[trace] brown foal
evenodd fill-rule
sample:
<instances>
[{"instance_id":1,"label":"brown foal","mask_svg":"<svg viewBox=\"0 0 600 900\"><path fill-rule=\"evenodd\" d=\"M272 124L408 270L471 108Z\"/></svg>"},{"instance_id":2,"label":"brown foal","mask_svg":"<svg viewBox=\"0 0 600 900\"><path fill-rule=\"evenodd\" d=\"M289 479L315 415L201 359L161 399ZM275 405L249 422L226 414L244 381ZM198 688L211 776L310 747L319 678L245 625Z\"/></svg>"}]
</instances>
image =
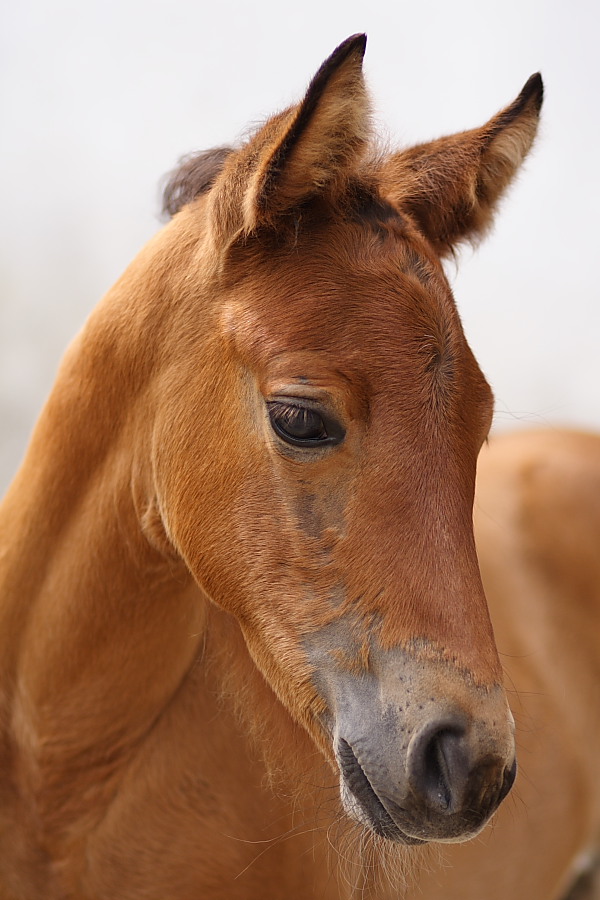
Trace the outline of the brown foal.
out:
<instances>
[{"instance_id":1,"label":"brown foal","mask_svg":"<svg viewBox=\"0 0 600 900\"><path fill-rule=\"evenodd\" d=\"M600 808L593 750L598 747L598 561L589 537L599 526L597 439L570 435L503 440L485 450L478 511L480 560L496 633L494 637L475 548L472 518L476 463L491 422L492 394L466 342L440 259L460 241L480 235L534 140L542 97L541 78L533 75L516 100L482 127L384 157L372 143L362 67L364 35L347 39L321 66L301 103L273 117L245 145L192 157L172 178L165 203L173 218L131 265L68 350L26 457L0 511L0 900L243 900L372 897L551 900L566 890L580 854L592 847ZM516 772L514 723L506 690L519 728L517 742L524 776L506 803Z\"/></svg>"}]
</instances>

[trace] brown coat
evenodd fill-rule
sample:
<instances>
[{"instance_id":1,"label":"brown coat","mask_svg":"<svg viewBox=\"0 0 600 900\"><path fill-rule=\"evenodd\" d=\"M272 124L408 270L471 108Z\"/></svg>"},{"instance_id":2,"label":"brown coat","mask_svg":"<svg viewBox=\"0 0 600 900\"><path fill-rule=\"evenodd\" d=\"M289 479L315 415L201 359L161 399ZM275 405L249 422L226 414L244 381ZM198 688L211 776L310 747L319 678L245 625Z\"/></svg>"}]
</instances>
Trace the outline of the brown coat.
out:
<instances>
[{"instance_id":1,"label":"brown coat","mask_svg":"<svg viewBox=\"0 0 600 900\"><path fill-rule=\"evenodd\" d=\"M321 67L301 104L272 118L244 147L198 156L174 177L166 203L175 217L129 267L68 351L24 462L0 510L0 900L254 900L377 896L506 900L553 900L568 885L576 858L597 835L599 804L595 776L598 568L592 536L598 529L598 443L593 437L552 435L502 441L486 450L477 510L480 557L497 639L493 632L476 556L472 519L476 461L491 422L492 395L465 339L440 260L460 239L479 236L534 139L542 93L540 76L531 78L516 101L481 128L382 158L370 145L368 102L362 75L363 35L346 40ZM507 692L515 715L522 776L490 826L486 825L515 778L515 739Z\"/></svg>"}]
</instances>

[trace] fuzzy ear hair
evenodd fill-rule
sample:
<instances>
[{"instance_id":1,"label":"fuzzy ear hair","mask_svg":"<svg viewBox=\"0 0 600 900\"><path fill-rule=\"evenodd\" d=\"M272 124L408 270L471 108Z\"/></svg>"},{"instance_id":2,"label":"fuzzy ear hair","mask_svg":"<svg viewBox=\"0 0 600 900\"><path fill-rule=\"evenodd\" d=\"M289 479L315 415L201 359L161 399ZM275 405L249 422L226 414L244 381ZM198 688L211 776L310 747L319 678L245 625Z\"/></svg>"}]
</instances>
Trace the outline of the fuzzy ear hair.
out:
<instances>
[{"instance_id":1,"label":"fuzzy ear hair","mask_svg":"<svg viewBox=\"0 0 600 900\"><path fill-rule=\"evenodd\" d=\"M534 74L527 82L517 99L482 127L420 145L389 157L382 166L382 193L409 213L440 254L448 253L459 240L479 238L490 225L497 202L511 182L530 149L537 131L543 96L543 84L540 74Z\"/></svg>"},{"instance_id":2,"label":"fuzzy ear hair","mask_svg":"<svg viewBox=\"0 0 600 900\"><path fill-rule=\"evenodd\" d=\"M369 135L369 104L362 71L362 64L366 43L366 35L355 35L343 42L320 67L300 104L270 119L248 144L229 158L212 191L213 220L220 242L228 243L239 235L248 235L263 226L274 226L286 215L313 195L341 191L365 152Z\"/></svg>"}]
</instances>

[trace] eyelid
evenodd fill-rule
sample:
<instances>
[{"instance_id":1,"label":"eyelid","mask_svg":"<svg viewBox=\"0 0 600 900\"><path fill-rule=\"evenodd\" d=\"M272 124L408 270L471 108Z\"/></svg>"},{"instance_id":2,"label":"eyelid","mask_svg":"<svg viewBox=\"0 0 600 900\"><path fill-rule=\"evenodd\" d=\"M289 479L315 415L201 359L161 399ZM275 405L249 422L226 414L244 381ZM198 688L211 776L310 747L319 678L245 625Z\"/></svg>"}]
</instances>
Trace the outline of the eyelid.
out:
<instances>
[{"instance_id":1,"label":"eyelid","mask_svg":"<svg viewBox=\"0 0 600 900\"><path fill-rule=\"evenodd\" d=\"M270 390L264 394L266 402L279 402L288 403L292 405L300 405L307 406L326 410L332 407L330 395L321 389L315 388L312 385L303 383L293 384L278 385L276 390Z\"/></svg>"}]
</instances>

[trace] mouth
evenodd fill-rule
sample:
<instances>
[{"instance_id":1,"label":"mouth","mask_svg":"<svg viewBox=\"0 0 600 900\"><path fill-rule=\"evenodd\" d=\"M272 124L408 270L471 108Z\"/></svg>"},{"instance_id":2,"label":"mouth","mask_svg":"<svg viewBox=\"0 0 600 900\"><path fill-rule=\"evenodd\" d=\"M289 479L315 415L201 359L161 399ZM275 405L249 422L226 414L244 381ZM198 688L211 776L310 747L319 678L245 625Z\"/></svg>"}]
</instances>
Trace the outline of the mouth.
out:
<instances>
[{"instance_id":1,"label":"mouth","mask_svg":"<svg viewBox=\"0 0 600 900\"><path fill-rule=\"evenodd\" d=\"M342 796L344 804L351 815L380 836L392 841L408 845L421 845L428 842L406 834L392 817L371 784L349 743L340 737L337 746L337 756L342 776Z\"/></svg>"},{"instance_id":2,"label":"mouth","mask_svg":"<svg viewBox=\"0 0 600 900\"><path fill-rule=\"evenodd\" d=\"M504 769L502 781L496 779L485 787L486 766L482 766L476 773L471 791L463 791L462 806L457 812L444 795L444 787L449 785L448 771L444 781L444 768L440 763L434 769L439 777L435 781L436 807L416 802L410 791L404 801L398 796L399 802L374 786L357 757L351 744L342 738L337 738L336 755L341 774L341 797L346 812L353 818L387 840L407 845L422 845L431 841L450 843L462 842L476 836L511 789L516 773L516 761L509 767Z\"/></svg>"}]
</instances>

